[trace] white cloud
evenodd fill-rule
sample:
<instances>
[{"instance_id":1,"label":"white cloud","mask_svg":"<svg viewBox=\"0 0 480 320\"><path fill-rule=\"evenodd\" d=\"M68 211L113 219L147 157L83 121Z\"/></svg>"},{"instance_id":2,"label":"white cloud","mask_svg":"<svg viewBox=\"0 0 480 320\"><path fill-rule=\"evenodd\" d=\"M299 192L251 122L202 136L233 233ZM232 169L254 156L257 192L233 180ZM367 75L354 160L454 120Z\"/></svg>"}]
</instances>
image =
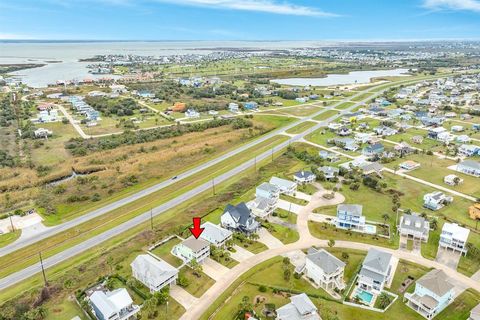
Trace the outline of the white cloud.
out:
<instances>
[{"instance_id":1,"label":"white cloud","mask_svg":"<svg viewBox=\"0 0 480 320\"><path fill-rule=\"evenodd\" d=\"M459 10L463 10L480 12L480 1L476 0L424 0L424 7L431 9L442 9Z\"/></svg>"},{"instance_id":2,"label":"white cloud","mask_svg":"<svg viewBox=\"0 0 480 320\"><path fill-rule=\"evenodd\" d=\"M310 7L297 5L285 2L280 2L273 0L155 0L158 2L177 4L183 5L225 9L262 12L286 15L311 16L334 17L339 15L319 10L321 9Z\"/></svg>"},{"instance_id":3,"label":"white cloud","mask_svg":"<svg viewBox=\"0 0 480 320\"><path fill-rule=\"evenodd\" d=\"M4 33L0 33L0 39L3 40L24 40L29 39L27 40L35 39L35 37L21 34Z\"/></svg>"}]
</instances>

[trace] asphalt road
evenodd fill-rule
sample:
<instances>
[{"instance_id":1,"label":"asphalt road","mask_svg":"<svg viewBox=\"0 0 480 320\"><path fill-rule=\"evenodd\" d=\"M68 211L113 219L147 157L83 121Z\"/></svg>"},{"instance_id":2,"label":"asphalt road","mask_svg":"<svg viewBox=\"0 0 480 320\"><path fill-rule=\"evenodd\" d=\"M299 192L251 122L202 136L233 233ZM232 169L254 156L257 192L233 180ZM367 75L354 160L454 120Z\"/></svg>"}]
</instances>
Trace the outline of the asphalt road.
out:
<instances>
[{"instance_id":1,"label":"asphalt road","mask_svg":"<svg viewBox=\"0 0 480 320\"><path fill-rule=\"evenodd\" d=\"M188 171L178 175L178 179L165 181L146 189L77 218L50 229L37 237L21 242L16 242L2 249L1 256L68 229L129 203L168 186L179 180L184 179L213 165L237 154L303 122L311 119L351 99L364 94L379 87L374 87L357 94L318 112L280 129L272 132L256 140L246 144L228 153ZM92 248L99 244L112 238L150 219L150 210L107 231L93 237L81 243L43 260L45 269L51 267L74 257L80 253ZM153 209L152 214L157 216L212 188L212 182L209 181ZM30 277L41 271L40 263L37 263L0 279L0 290L5 289ZM218 184L254 166L258 162L271 156L272 151L268 150L255 158L245 162L233 169L215 178L214 182ZM311 132L327 125L343 114L339 113L317 124L307 131L292 137L274 148L274 152L285 148L291 143L298 141ZM342 111L343 113L351 111L369 100L382 94L383 90L378 92Z\"/></svg>"}]
</instances>

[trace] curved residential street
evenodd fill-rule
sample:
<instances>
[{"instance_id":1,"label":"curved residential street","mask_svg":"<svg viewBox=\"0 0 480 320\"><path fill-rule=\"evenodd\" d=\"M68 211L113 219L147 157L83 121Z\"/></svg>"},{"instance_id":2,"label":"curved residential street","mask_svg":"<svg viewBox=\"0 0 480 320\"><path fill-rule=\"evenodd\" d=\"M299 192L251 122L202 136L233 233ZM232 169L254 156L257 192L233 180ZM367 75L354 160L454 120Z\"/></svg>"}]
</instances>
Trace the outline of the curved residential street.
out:
<instances>
[{"instance_id":1,"label":"curved residential street","mask_svg":"<svg viewBox=\"0 0 480 320\"><path fill-rule=\"evenodd\" d=\"M270 259L296 250L306 249L312 246L323 247L328 247L328 240L319 239L311 235L308 225L308 220L312 210L321 206L332 205L323 203L324 199L320 196L325 192L321 190L312 196L312 201L300 211L297 217L297 227L300 238L297 242L277 248L267 250L253 256L243 261L221 276L212 287L210 287L194 305L186 311L180 319L183 320L190 320L199 319L216 300L222 294L228 289L233 282L239 278L246 272L257 265ZM458 284L480 291L480 282L459 273L455 270L448 268L444 265L435 261L426 259L416 254L400 250L396 250L363 243L336 240L334 247L367 251L371 248L376 248L390 253L396 258L412 262L430 268L441 269L453 280ZM337 193L338 201L342 200Z\"/></svg>"}]
</instances>

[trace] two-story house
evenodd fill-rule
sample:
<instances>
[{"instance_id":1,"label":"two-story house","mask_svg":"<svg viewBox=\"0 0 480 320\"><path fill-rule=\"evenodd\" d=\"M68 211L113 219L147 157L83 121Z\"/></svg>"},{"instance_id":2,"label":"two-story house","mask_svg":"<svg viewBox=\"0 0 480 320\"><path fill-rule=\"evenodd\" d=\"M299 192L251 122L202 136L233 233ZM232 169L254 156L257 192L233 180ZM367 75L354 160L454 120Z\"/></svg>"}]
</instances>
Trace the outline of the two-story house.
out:
<instances>
[{"instance_id":1,"label":"two-story house","mask_svg":"<svg viewBox=\"0 0 480 320\"><path fill-rule=\"evenodd\" d=\"M374 248L370 248L363 262L362 267L359 273L358 281L358 286L362 289L375 294L380 294L393 275L392 268L393 260L391 254Z\"/></svg>"},{"instance_id":2,"label":"two-story house","mask_svg":"<svg viewBox=\"0 0 480 320\"><path fill-rule=\"evenodd\" d=\"M235 206L230 204L225 208L224 212L221 217L221 223L222 227L244 233L249 234L256 232L260 226L258 222L255 218L251 211L246 204L243 202Z\"/></svg>"},{"instance_id":3,"label":"two-story house","mask_svg":"<svg viewBox=\"0 0 480 320\"><path fill-rule=\"evenodd\" d=\"M318 310L317 308L306 294L304 293L290 297L290 303L281 307L276 310L277 315L276 320L322 320L318 314Z\"/></svg>"},{"instance_id":4,"label":"two-story house","mask_svg":"<svg viewBox=\"0 0 480 320\"><path fill-rule=\"evenodd\" d=\"M200 226L204 229L200 236L200 238L208 242L212 245L216 247L224 247L226 242L230 239L232 239L232 231L226 229L214 224L210 222L205 222Z\"/></svg>"},{"instance_id":5,"label":"two-story house","mask_svg":"<svg viewBox=\"0 0 480 320\"><path fill-rule=\"evenodd\" d=\"M366 223L365 217L362 215L363 207L362 205L352 204L341 204L337 206L336 223L336 227L344 229L352 229L360 232L364 232Z\"/></svg>"},{"instance_id":6,"label":"two-story house","mask_svg":"<svg viewBox=\"0 0 480 320\"><path fill-rule=\"evenodd\" d=\"M290 195L294 195L297 189L297 183L292 181L276 177L272 177L269 182L274 185L278 187L280 189L280 193L283 194Z\"/></svg>"},{"instance_id":7,"label":"two-story house","mask_svg":"<svg viewBox=\"0 0 480 320\"><path fill-rule=\"evenodd\" d=\"M272 214L277 207L278 202L280 193L280 189L275 185L265 182L256 188L256 197L254 201L249 202L248 206L253 214L257 217L264 218Z\"/></svg>"},{"instance_id":8,"label":"two-story house","mask_svg":"<svg viewBox=\"0 0 480 320\"><path fill-rule=\"evenodd\" d=\"M466 228L461 227L455 223L444 223L440 237L439 246L440 248L449 249L453 250L455 252L459 252L465 255L468 251L466 246L470 230Z\"/></svg>"},{"instance_id":9,"label":"two-story house","mask_svg":"<svg viewBox=\"0 0 480 320\"><path fill-rule=\"evenodd\" d=\"M428 239L430 229L430 225L428 220L416 214L405 214L400 218L400 223L398 227L398 232L403 236L424 241L425 243Z\"/></svg>"},{"instance_id":10,"label":"two-story house","mask_svg":"<svg viewBox=\"0 0 480 320\"><path fill-rule=\"evenodd\" d=\"M446 274L441 270L432 270L419 279L416 283L414 293L405 293L404 298L407 302L408 306L427 319L432 319L450 304L454 299L454 286L447 280L448 278Z\"/></svg>"},{"instance_id":11,"label":"two-story house","mask_svg":"<svg viewBox=\"0 0 480 320\"><path fill-rule=\"evenodd\" d=\"M445 195L443 192L439 191L435 191L431 193L429 193L424 195L423 200L424 200L424 204L423 206L428 209L435 211L440 209L442 208L453 201L453 197Z\"/></svg>"},{"instance_id":12,"label":"two-story house","mask_svg":"<svg viewBox=\"0 0 480 320\"><path fill-rule=\"evenodd\" d=\"M323 173L323 175L326 180L330 180L333 179L339 175L339 169L335 167L327 166L323 166L318 168L318 171Z\"/></svg>"},{"instance_id":13,"label":"two-story house","mask_svg":"<svg viewBox=\"0 0 480 320\"><path fill-rule=\"evenodd\" d=\"M132 272L133 277L145 285L152 293L160 291L163 287L174 285L178 277L178 270L163 260L155 258L147 254L138 255L131 264Z\"/></svg>"},{"instance_id":14,"label":"two-story house","mask_svg":"<svg viewBox=\"0 0 480 320\"><path fill-rule=\"evenodd\" d=\"M310 171L303 170L294 173L294 180L299 184L304 184L313 183L316 179L316 175L314 174Z\"/></svg>"},{"instance_id":15,"label":"two-story house","mask_svg":"<svg viewBox=\"0 0 480 320\"><path fill-rule=\"evenodd\" d=\"M95 316L99 320L124 320L135 319L135 315L140 311L140 307L134 304L133 301L128 292L125 288L120 288L113 291L106 291L98 290L93 292L88 299L89 304Z\"/></svg>"},{"instance_id":16,"label":"two-story house","mask_svg":"<svg viewBox=\"0 0 480 320\"><path fill-rule=\"evenodd\" d=\"M318 250L312 247L307 252L305 266L305 275L318 286L328 291L336 289L343 290L345 286L343 277L344 273L345 263L323 249Z\"/></svg>"},{"instance_id":17,"label":"two-story house","mask_svg":"<svg viewBox=\"0 0 480 320\"><path fill-rule=\"evenodd\" d=\"M191 236L172 248L172 254L183 260L185 263L189 263L193 260L195 260L199 263L202 263L205 259L209 257L210 253L210 243L202 239L197 239Z\"/></svg>"}]
</instances>

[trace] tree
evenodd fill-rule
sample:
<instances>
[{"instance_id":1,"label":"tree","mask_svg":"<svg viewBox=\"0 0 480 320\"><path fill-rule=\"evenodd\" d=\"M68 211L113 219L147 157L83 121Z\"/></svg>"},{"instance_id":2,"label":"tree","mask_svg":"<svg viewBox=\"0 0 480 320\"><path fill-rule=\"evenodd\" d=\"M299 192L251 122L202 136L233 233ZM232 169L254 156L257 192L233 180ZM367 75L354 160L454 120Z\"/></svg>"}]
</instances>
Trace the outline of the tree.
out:
<instances>
[{"instance_id":1,"label":"tree","mask_svg":"<svg viewBox=\"0 0 480 320\"><path fill-rule=\"evenodd\" d=\"M159 305L163 305L168 302L169 296L169 287L167 286L163 288L159 291L154 294L155 299L156 297L157 302L157 306Z\"/></svg>"},{"instance_id":2,"label":"tree","mask_svg":"<svg viewBox=\"0 0 480 320\"><path fill-rule=\"evenodd\" d=\"M328 246L331 248L335 246L335 240L331 239L328 241Z\"/></svg>"},{"instance_id":3,"label":"tree","mask_svg":"<svg viewBox=\"0 0 480 320\"><path fill-rule=\"evenodd\" d=\"M243 296L241 301L239 305L239 307L242 312L246 312L251 310L252 308L252 304L250 302L250 298L247 296Z\"/></svg>"},{"instance_id":4,"label":"tree","mask_svg":"<svg viewBox=\"0 0 480 320\"><path fill-rule=\"evenodd\" d=\"M203 267L200 265L196 259L192 259L190 263L190 267L192 268L193 272L196 276L201 277L201 272L203 271Z\"/></svg>"},{"instance_id":5,"label":"tree","mask_svg":"<svg viewBox=\"0 0 480 320\"><path fill-rule=\"evenodd\" d=\"M382 292L378 298L379 300L380 308L383 309L387 308L390 304L392 300L392 297L384 292Z\"/></svg>"},{"instance_id":6,"label":"tree","mask_svg":"<svg viewBox=\"0 0 480 320\"><path fill-rule=\"evenodd\" d=\"M349 258L349 254L348 253L344 251L343 253L342 251L342 259L344 260L348 260Z\"/></svg>"},{"instance_id":7,"label":"tree","mask_svg":"<svg viewBox=\"0 0 480 320\"><path fill-rule=\"evenodd\" d=\"M289 281L291 277L291 273L292 273L290 269L288 268L284 270L284 279L285 281Z\"/></svg>"},{"instance_id":8,"label":"tree","mask_svg":"<svg viewBox=\"0 0 480 320\"><path fill-rule=\"evenodd\" d=\"M149 319L156 317L157 311L158 302L156 297L154 296L152 296L152 297L144 301L144 302L141 309L141 314L144 316Z\"/></svg>"},{"instance_id":9,"label":"tree","mask_svg":"<svg viewBox=\"0 0 480 320\"><path fill-rule=\"evenodd\" d=\"M383 218L385 225L387 222L390 218L389 214L385 213L382 215L382 219Z\"/></svg>"},{"instance_id":10,"label":"tree","mask_svg":"<svg viewBox=\"0 0 480 320\"><path fill-rule=\"evenodd\" d=\"M434 230L437 230L438 226L438 224L437 220L438 219L432 218L430 222L430 228Z\"/></svg>"}]
</instances>

